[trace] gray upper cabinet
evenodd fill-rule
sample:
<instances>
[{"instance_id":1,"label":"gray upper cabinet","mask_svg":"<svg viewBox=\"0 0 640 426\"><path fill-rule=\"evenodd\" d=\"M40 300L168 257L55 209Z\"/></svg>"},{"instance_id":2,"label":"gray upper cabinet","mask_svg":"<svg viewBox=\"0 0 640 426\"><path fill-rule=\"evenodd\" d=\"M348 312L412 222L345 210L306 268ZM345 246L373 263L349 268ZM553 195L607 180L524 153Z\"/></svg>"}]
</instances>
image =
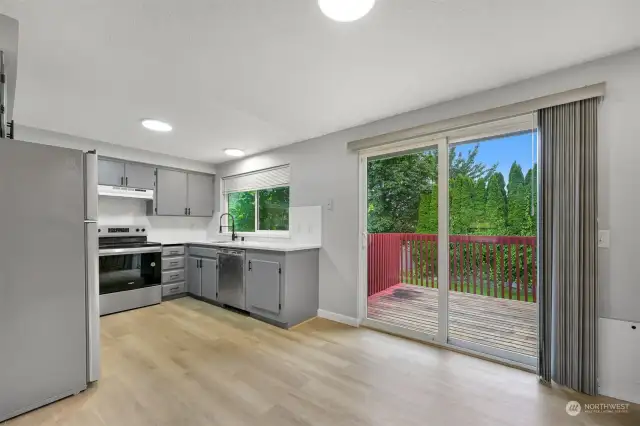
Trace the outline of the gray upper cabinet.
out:
<instances>
[{"instance_id":1,"label":"gray upper cabinet","mask_svg":"<svg viewBox=\"0 0 640 426\"><path fill-rule=\"evenodd\" d=\"M218 279L217 268L217 259L211 259L203 258L201 261L201 281L202 297L209 300L217 300L217 291L218 293L217 284Z\"/></svg>"},{"instance_id":2,"label":"gray upper cabinet","mask_svg":"<svg viewBox=\"0 0 640 426\"><path fill-rule=\"evenodd\" d=\"M121 162L109 160L104 160L98 159L98 181L99 185L118 186L125 186L125 164Z\"/></svg>"},{"instance_id":3,"label":"gray upper cabinet","mask_svg":"<svg viewBox=\"0 0 640 426\"><path fill-rule=\"evenodd\" d=\"M125 185L132 188L149 189L155 189L155 183L156 179L154 167L138 164L127 163L125 166Z\"/></svg>"},{"instance_id":4,"label":"gray upper cabinet","mask_svg":"<svg viewBox=\"0 0 640 426\"><path fill-rule=\"evenodd\" d=\"M198 296L202 296L202 289L201 270L199 266L201 259L199 258L189 256L187 262L187 291L192 294Z\"/></svg>"},{"instance_id":5,"label":"gray upper cabinet","mask_svg":"<svg viewBox=\"0 0 640 426\"><path fill-rule=\"evenodd\" d=\"M251 310L262 310L277 314L281 311L280 287L281 275L281 263L276 261L258 259L254 257L248 259L247 263L246 284L246 301L247 307Z\"/></svg>"},{"instance_id":6,"label":"gray upper cabinet","mask_svg":"<svg viewBox=\"0 0 640 426\"><path fill-rule=\"evenodd\" d=\"M187 173L179 171L163 169L157 169L156 215L183 216L187 214Z\"/></svg>"},{"instance_id":7,"label":"gray upper cabinet","mask_svg":"<svg viewBox=\"0 0 640 426\"><path fill-rule=\"evenodd\" d=\"M191 216L196 216L209 217L213 216L214 208L214 177L210 175L196 174L189 173L188 176L188 214Z\"/></svg>"}]
</instances>

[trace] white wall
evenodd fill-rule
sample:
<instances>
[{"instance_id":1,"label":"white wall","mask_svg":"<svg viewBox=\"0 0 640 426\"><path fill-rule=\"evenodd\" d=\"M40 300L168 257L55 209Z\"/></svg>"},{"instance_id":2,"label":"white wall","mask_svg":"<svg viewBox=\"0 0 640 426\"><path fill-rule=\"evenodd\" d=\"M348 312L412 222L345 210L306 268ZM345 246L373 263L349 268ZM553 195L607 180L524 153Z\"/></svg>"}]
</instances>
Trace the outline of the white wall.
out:
<instances>
[{"instance_id":1,"label":"white wall","mask_svg":"<svg viewBox=\"0 0 640 426\"><path fill-rule=\"evenodd\" d=\"M207 173L215 173L215 169L212 164L186 159L118 145L70 135L55 132L26 126L18 125L16 127L15 138L24 141L56 146L79 149L86 151L92 150L96 150L99 155L132 161L140 162L169 167L202 172Z\"/></svg>"},{"instance_id":2,"label":"white wall","mask_svg":"<svg viewBox=\"0 0 640 426\"><path fill-rule=\"evenodd\" d=\"M347 142L488 109L605 81L607 85L607 96L601 107L599 158L599 228L611 230L611 248L599 250L600 316L631 321L640 321L640 286L637 281L636 266L640 250L640 196L637 181L637 166L640 162L640 120L636 117L640 111L640 49L628 52L499 88L458 99L281 148L245 159L215 166L220 177L287 163L291 163L291 204L295 206L324 205L329 199L333 199L334 211L323 210L323 246L320 256L320 309L351 317L357 316L358 233L358 155L346 150Z\"/></svg>"}]
</instances>

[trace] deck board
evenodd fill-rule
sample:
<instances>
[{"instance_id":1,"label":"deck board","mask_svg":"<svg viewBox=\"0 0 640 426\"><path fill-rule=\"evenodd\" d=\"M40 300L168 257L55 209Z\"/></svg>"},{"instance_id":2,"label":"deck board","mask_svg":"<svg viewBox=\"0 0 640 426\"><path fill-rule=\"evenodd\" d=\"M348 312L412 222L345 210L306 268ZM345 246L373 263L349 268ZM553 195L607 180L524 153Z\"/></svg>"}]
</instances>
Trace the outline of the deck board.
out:
<instances>
[{"instance_id":1,"label":"deck board","mask_svg":"<svg viewBox=\"0 0 640 426\"><path fill-rule=\"evenodd\" d=\"M468 341L522 354L533 357L537 357L537 307L534 303L456 292L449 292L449 334L450 338ZM382 292L370 296L368 300L368 318L389 323L394 325L429 334L436 335L438 327L438 293L437 289L407 284L398 284Z\"/></svg>"}]
</instances>

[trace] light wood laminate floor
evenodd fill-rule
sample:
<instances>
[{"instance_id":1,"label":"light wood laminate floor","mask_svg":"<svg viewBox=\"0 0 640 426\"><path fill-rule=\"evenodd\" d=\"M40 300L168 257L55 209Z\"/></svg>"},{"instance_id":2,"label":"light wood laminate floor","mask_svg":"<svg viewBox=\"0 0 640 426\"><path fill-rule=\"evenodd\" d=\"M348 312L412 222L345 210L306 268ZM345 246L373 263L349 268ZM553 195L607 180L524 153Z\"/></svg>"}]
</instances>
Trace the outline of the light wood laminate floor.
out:
<instances>
[{"instance_id":1,"label":"light wood laminate floor","mask_svg":"<svg viewBox=\"0 0 640 426\"><path fill-rule=\"evenodd\" d=\"M9 421L10 426L43 425L111 425L118 426L141 425L279 425L403 425L491 426L512 425L639 425L638 407L632 407L632 414L582 414L572 418L565 413L566 401L600 402L609 400L582 397L538 384L534 374L363 328L357 329L317 318L289 332L187 297L152 307L105 317L102 321L102 380L88 391Z\"/></svg>"}]
</instances>

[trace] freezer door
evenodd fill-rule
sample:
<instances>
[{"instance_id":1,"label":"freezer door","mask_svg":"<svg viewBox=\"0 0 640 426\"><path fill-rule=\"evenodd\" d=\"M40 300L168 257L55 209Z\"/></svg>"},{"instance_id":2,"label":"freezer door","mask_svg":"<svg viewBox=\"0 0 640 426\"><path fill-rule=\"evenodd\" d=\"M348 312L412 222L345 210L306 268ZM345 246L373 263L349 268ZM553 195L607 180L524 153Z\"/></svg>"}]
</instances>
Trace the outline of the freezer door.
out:
<instances>
[{"instance_id":1,"label":"freezer door","mask_svg":"<svg viewBox=\"0 0 640 426\"><path fill-rule=\"evenodd\" d=\"M83 155L81 151L4 139L0 139L0 260L0 394L0 422L85 389L87 381L87 340L84 202Z\"/></svg>"},{"instance_id":2,"label":"freezer door","mask_svg":"<svg viewBox=\"0 0 640 426\"><path fill-rule=\"evenodd\" d=\"M100 377L100 317L99 294L99 266L98 225L94 221L93 223L85 222L86 268L87 300L87 334L88 342L87 365L87 382L96 382Z\"/></svg>"}]
</instances>

